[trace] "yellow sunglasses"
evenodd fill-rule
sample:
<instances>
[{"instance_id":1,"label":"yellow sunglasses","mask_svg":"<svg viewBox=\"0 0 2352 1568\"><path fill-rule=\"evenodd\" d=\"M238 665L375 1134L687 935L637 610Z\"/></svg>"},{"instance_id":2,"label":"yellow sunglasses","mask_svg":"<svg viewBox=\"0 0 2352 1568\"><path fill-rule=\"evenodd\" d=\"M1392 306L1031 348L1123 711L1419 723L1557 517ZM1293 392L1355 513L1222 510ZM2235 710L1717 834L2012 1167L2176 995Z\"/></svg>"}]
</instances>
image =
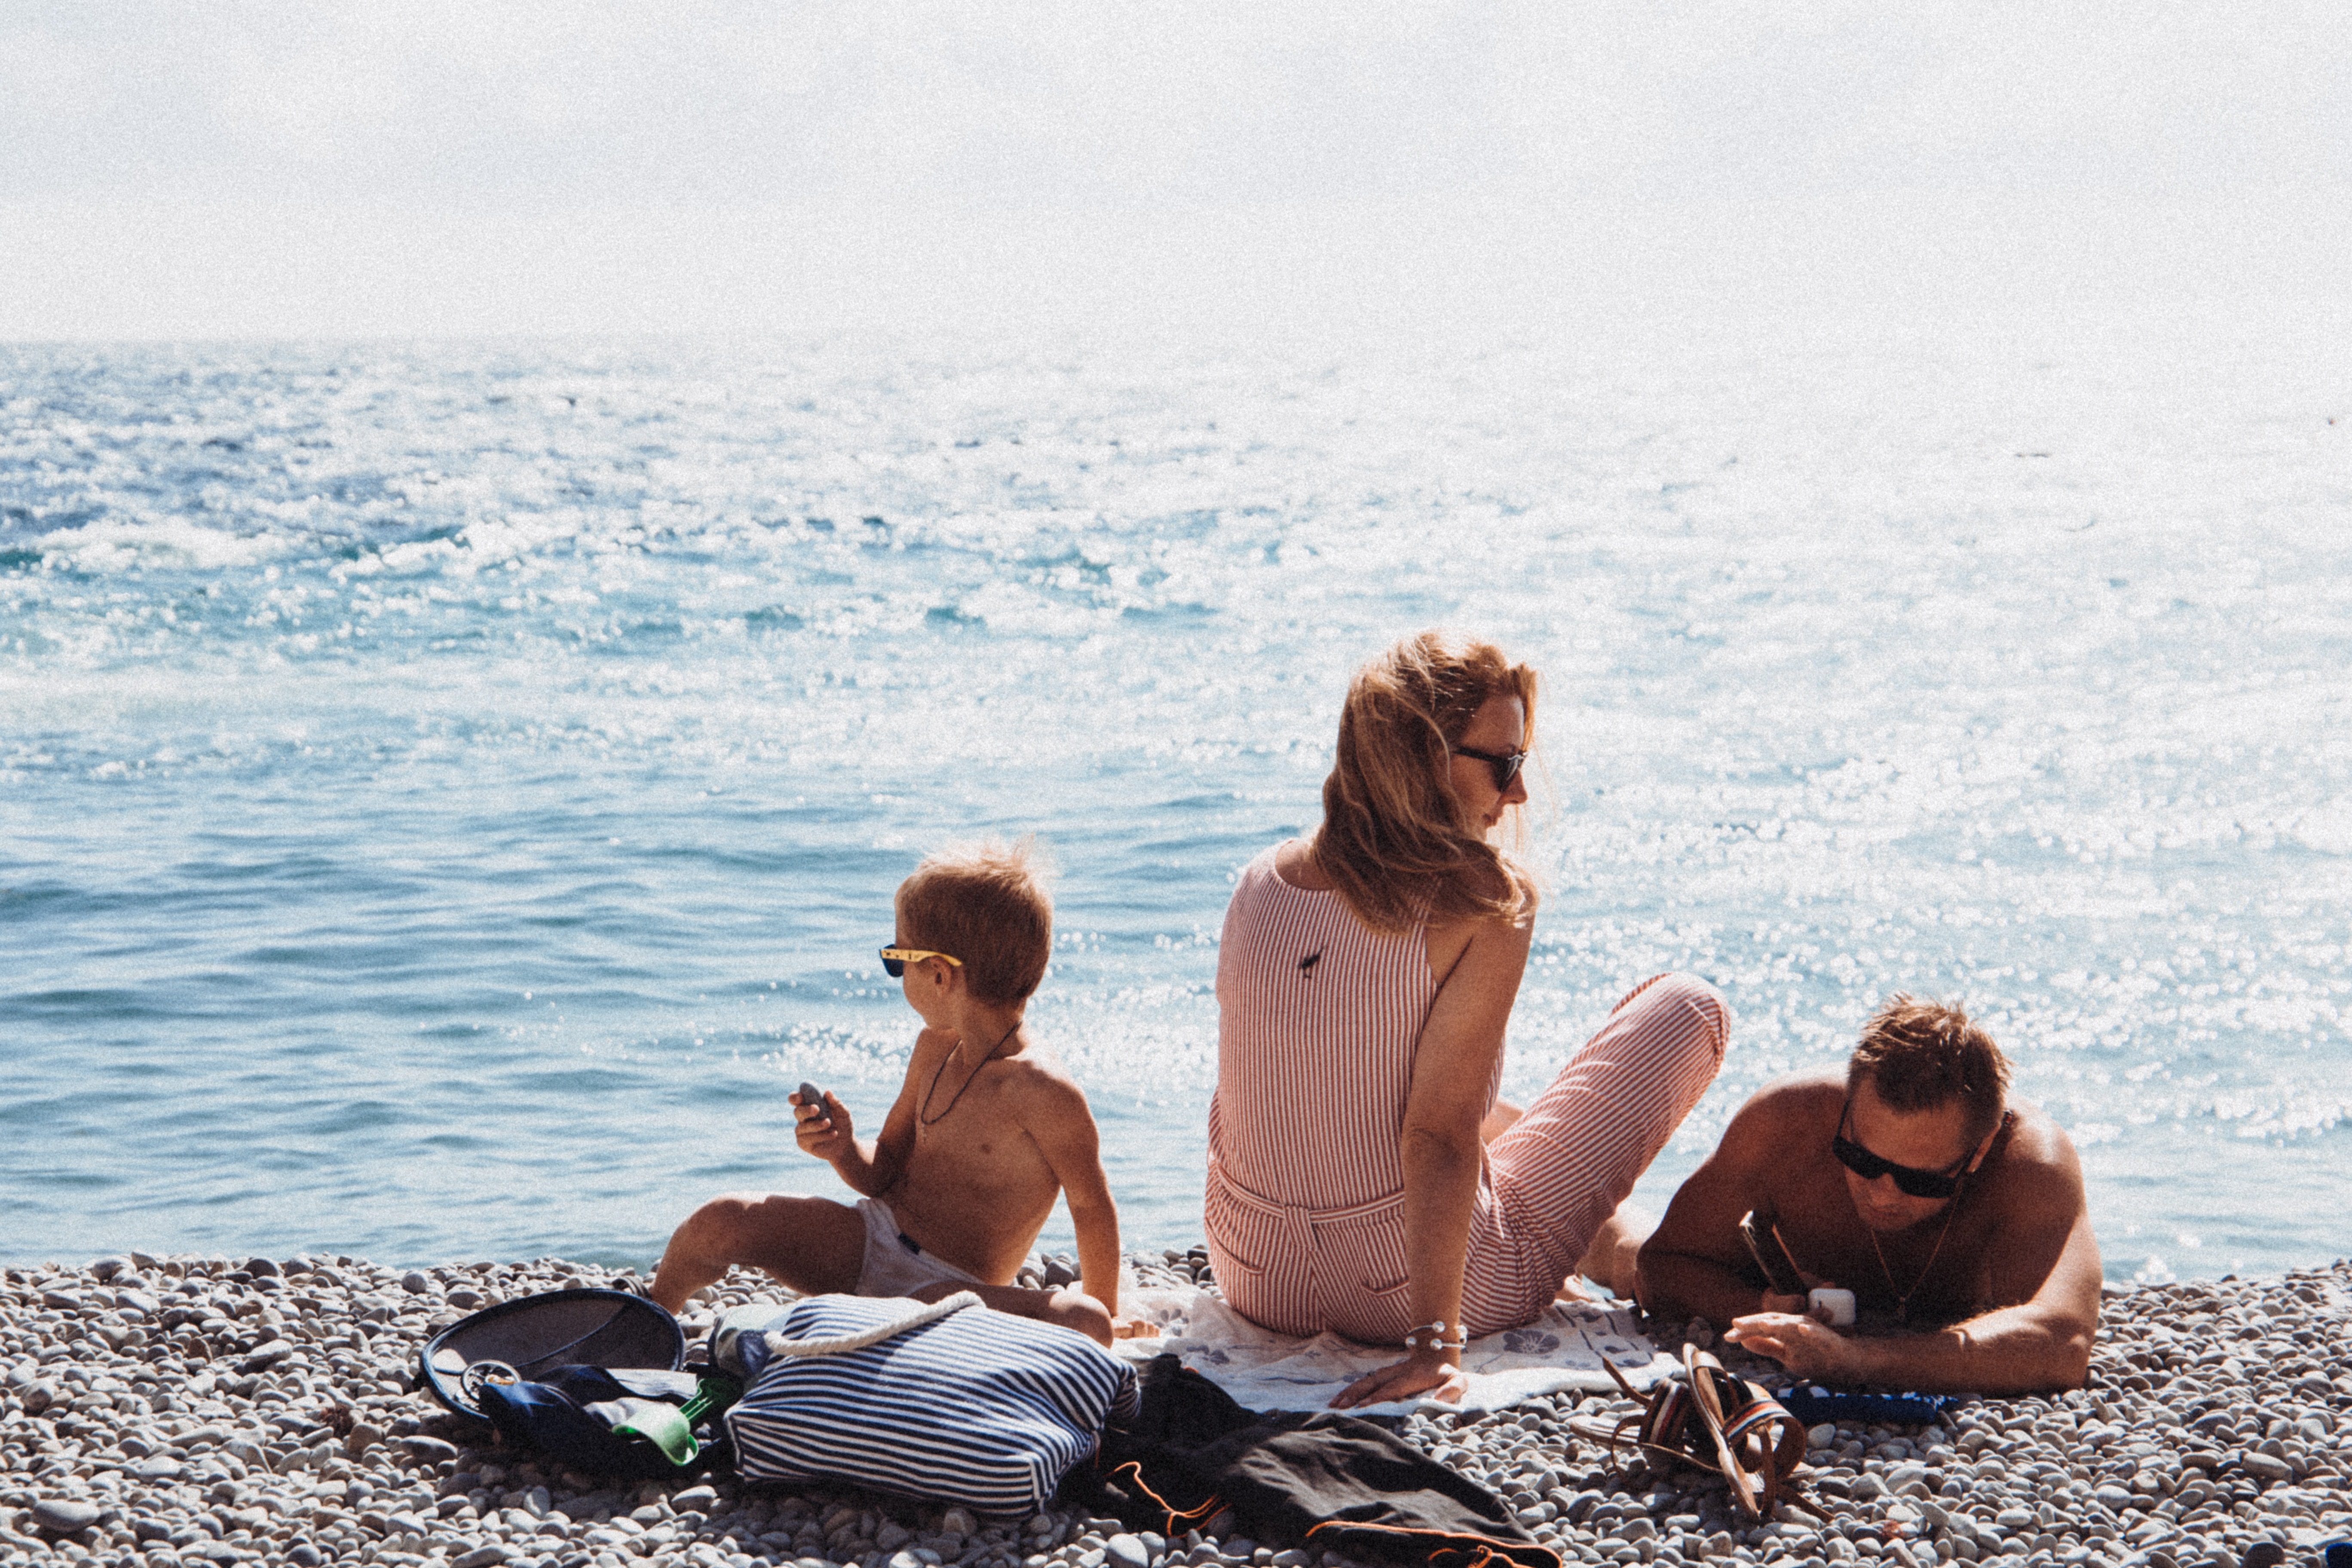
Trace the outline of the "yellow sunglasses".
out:
<instances>
[{"instance_id":1,"label":"yellow sunglasses","mask_svg":"<svg viewBox=\"0 0 2352 1568\"><path fill-rule=\"evenodd\" d=\"M902 977L907 963L916 963L931 958L939 958L956 967L962 967L962 961L948 953L928 950L907 948L887 947L879 951L886 974L892 978Z\"/></svg>"}]
</instances>

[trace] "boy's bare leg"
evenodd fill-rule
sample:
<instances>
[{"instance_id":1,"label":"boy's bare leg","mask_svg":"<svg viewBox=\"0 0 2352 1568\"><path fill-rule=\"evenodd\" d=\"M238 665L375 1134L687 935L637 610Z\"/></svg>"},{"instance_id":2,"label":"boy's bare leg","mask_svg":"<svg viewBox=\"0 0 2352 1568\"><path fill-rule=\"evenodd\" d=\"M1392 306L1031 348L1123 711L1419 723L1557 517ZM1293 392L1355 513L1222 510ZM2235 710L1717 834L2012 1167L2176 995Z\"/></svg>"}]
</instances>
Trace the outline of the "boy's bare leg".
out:
<instances>
[{"instance_id":1,"label":"boy's bare leg","mask_svg":"<svg viewBox=\"0 0 2352 1568\"><path fill-rule=\"evenodd\" d=\"M1075 1289L1034 1289L1013 1286L993 1286L944 1281L918 1289L914 1299L930 1303L965 1289L979 1295L984 1306L995 1310L1054 1323L1079 1331L1108 1346L1114 1342L1111 1315L1097 1299Z\"/></svg>"},{"instance_id":2,"label":"boy's bare leg","mask_svg":"<svg viewBox=\"0 0 2352 1568\"><path fill-rule=\"evenodd\" d=\"M738 1192L723 1195L701 1205L672 1233L648 1292L653 1300L673 1313L680 1312L694 1292L720 1279L736 1264L759 1268L803 1294L854 1291L864 1268L866 1222L855 1208L824 1199Z\"/></svg>"}]
</instances>

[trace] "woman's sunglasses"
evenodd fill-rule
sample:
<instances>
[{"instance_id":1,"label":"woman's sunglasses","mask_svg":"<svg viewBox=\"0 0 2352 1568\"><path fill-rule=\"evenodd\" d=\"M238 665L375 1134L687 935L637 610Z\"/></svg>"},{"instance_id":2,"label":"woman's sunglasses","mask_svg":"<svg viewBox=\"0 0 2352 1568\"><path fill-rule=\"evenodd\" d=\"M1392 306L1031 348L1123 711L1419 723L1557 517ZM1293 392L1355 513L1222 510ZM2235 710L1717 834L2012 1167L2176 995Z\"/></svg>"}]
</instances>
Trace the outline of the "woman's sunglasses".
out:
<instances>
[{"instance_id":1,"label":"woman's sunglasses","mask_svg":"<svg viewBox=\"0 0 2352 1568\"><path fill-rule=\"evenodd\" d=\"M1457 745L1451 748L1452 753L1484 762L1490 765L1496 791L1507 791L1519 773L1529 753L1525 750L1508 753L1496 753Z\"/></svg>"},{"instance_id":2,"label":"woman's sunglasses","mask_svg":"<svg viewBox=\"0 0 2352 1568\"><path fill-rule=\"evenodd\" d=\"M893 979L902 977L907 963L939 958L956 967L962 967L962 961L950 954L930 950L892 947L880 949L880 955L886 974Z\"/></svg>"},{"instance_id":3,"label":"woman's sunglasses","mask_svg":"<svg viewBox=\"0 0 2352 1568\"><path fill-rule=\"evenodd\" d=\"M1888 1161L1843 1135L1852 1102L1849 1097L1831 1144L1832 1155L1844 1166L1866 1182L1885 1174L1892 1177L1897 1189L1907 1195L1926 1199L1951 1198L1965 1182L1968 1155L1964 1154L1957 1165L1947 1172L1926 1171Z\"/></svg>"}]
</instances>

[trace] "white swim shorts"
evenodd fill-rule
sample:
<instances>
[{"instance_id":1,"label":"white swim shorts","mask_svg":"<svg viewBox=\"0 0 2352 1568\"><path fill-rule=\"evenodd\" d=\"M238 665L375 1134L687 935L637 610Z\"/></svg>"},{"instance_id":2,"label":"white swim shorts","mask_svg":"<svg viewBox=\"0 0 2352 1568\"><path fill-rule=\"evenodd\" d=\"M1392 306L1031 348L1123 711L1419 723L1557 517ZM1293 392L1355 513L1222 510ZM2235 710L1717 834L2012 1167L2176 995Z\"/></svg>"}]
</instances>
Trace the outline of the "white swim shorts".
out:
<instances>
[{"instance_id":1,"label":"white swim shorts","mask_svg":"<svg viewBox=\"0 0 2352 1568\"><path fill-rule=\"evenodd\" d=\"M865 1221L866 1236L863 1265L856 1293L863 1297L900 1297L934 1283L982 1284L976 1277L926 1252L901 1232L889 1207L879 1200L866 1196L856 1205Z\"/></svg>"}]
</instances>

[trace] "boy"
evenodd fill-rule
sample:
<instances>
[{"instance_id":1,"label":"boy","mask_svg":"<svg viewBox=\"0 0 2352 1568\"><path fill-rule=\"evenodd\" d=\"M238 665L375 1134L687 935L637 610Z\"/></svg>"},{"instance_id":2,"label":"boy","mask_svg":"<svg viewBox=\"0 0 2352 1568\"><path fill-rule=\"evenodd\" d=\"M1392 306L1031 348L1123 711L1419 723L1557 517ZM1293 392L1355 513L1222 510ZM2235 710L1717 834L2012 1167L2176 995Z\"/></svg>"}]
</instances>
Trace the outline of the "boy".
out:
<instances>
[{"instance_id":1,"label":"boy","mask_svg":"<svg viewBox=\"0 0 2352 1568\"><path fill-rule=\"evenodd\" d=\"M672 1235L651 1286L651 1299L673 1312L737 1263L760 1267L801 1293L841 1292L933 1300L969 1288L992 1308L1058 1323L1110 1342L1120 1266L1117 1221L1087 1100L1057 1058L1031 1037L1023 1015L1051 954L1051 906L1024 844L933 854L897 890L897 938L882 957L923 1022L902 1087L877 1139L857 1141L846 1109L829 1092L816 1104L793 1094L799 1148L827 1162L863 1197L856 1205L781 1194L730 1194L703 1205ZM1011 1285L1059 1194L1067 1197L1082 1273L1077 1289L1031 1290Z\"/></svg>"}]
</instances>

